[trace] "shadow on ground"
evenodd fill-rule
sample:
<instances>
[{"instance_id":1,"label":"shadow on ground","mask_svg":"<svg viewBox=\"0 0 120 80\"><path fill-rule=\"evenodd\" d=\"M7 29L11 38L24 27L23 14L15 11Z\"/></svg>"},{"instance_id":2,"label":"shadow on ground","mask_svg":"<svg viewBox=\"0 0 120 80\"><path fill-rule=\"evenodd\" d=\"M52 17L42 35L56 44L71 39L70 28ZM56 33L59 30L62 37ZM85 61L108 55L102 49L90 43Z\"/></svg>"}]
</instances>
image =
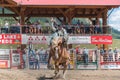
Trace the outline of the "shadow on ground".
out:
<instances>
[{"instance_id":1,"label":"shadow on ground","mask_svg":"<svg viewBox=\"0 0 120 80\"><path fill-rule=\"evenodd\" d=\"M47 77L43 76L37 79L38 80L53 80L53 77Z\"/></svg>"}]
</instances>

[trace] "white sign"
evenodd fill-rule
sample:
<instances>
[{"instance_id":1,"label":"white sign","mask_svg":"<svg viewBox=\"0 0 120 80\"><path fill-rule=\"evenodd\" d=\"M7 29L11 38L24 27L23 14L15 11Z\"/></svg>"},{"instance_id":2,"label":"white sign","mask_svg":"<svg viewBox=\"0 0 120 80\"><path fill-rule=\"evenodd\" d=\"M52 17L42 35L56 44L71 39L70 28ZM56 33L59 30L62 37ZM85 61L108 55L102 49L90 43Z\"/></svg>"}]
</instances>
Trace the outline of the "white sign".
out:
<instances>
[{"instance_id":1,"label":"white sign","mask_svg":"<svg viewBox=\"0 0 120 80\"><path fill-rule=\"evenodd\" d=\"M91 42L91 37L89 36L70 36L68 40L68 44L90 44Z\"/></svg>"},{"instance_id":2,"label":"white sign","mask_svg":"<svg viewBox=\"0 0 120 80\"><path fill-rule=\"evenodd\" d=\"M48 44L50 38L48 37L50 36L27 36L27 43L38 44Z\"/></svg>"},{"instance_id":3,"label":"white sign","mask_svg":"<svg viewBox=\"0 0 120 80\"><path fill-rule=\"evenodd\" d=\"M120 69L120 65L109 65L105 64L107 65L101 65L101 69Z\"/></svg>"},{"instance_id":4,"label":"white sign","mask_svg":"<svg viewBox=\"0 0 120 80\"><path fill-rule=\"evenodd\" d=\"M19 66L20 64L20 54L15 53L17 54L12 54L12 66Z\"/></svg>"},{"instance_id":5,"label":"white sign","mask_svg":"<svg viewBox=\"0 0 120 80\"><path fill-rule=\"evenodd\" d=\"M97 69L97 65L95 64L84 65L80 64L81 65L77 65L77 69Z\"/></svg>"},{"instance_id":6,"label":"white sign","mask_svg":"<svg viewBox=\"0 0 120 80\"><path fill-rule=\"evenodd\" d=\"M22 34L22 44L27 44L27 35L26 34Z\"/></svg>"}]
</instances>

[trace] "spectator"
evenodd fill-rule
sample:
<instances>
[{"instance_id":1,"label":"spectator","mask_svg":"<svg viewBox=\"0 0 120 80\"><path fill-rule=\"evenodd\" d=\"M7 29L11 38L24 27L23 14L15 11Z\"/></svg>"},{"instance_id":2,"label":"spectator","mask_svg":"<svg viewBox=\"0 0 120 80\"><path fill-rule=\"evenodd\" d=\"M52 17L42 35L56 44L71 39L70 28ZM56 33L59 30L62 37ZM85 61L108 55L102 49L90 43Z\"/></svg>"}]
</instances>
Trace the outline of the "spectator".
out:
<instances>
[{"instance_id":1,"label":"spectator","mask_svg":"<svg viewBox=\"0 0 120 80\"><path fill-rule=\"evenodd\" d=\"M37 33L40 34L42 33L42 27L40 23L40 22L37 21Z\"/></svg>"},{"instance_id":2,"label":"spectator","mask_svg":"<svg viewBox=\"0 0 120 80\"><path fill-rule=\"evenodd\" d=\"M83 50L83 58L84 56L83 60L84 58L84 62L87 66L88 64L88 55L89 51L85 48Z\"/></svg>"},{"instance_id":3,"label":"spectator","mask_svg":"<svg viewBox=\"0 0 120 80\"><path fill-rule=\"evenodd\" d=\"M117 47L116 46L114 50L115 56L115 60L118 61L119 59L119 51Z\"/></svg>"},{"instance_id":4,"label":"spectator","mask_svg":"<svg viewBox=\"0 0 120 80\"><path fill-rule=\"evenodd\" d=\"M6 32L4 33L8 33L9 28L9 24L6 20L5 22L5 30Z\"/></svg>"},{"instance_id":5,"label":"spectator","mask_svg":"<svg viewBox=\"0 0 120 80\"><path fill-rule=\"evenodd\" d=\"M39 55L39 51L38 53L37 49L35 49L35 69L38 69L39 71L40 67L39 60L40 60Z\"/></svg>"},{"instance_id":6,"label":"spectator","mask_svg":"<svg viewBox=\"0 0 120 80\"><path fill-rule=\"evenodd\" d=\"M109 61L115 61L115 58L114 53L112 49L113 48L109 48L108 53L108 57Z\"/></svg>"},{"instance_id":7,"label":"spectator","mask_svg":"<svg viewBox=\"0 0 120 80\"><path fill-rule=\"evenodd\" d=\"M22 58L23 56L23 69L26 68L26 55L27 57L25 50L23 52Z\"/></svg>"},{"instance_id":8,"label":"spectator","mask_svg":"<svg viewBox=\"0 0 120 80\"><path fill-rule=\"evenodd\" d=\"M81 22L80 26L80 30L81 34L85 34L85 28L83 22Z\"/></svg>"},{"instance_id":9,"label":"spectator","mask_svg":"<svg viewBox=\"0 0 120 80\"><path fill-rule=\"evenodd\" d=\"M49 21L45 21L46 33L50 33L51 31L51 30L50 26Z\"/></svg>"},{"instance_id":10,"label":"spectator","mask_svg":"<svg viewBox=\"0 0 120 80\"><path fill-rule=\"evenodd\" d=\"M94 31L95 29L95 34L101 33L100 24L98 20L95 26L95 28Z\"/></svg>"},{"instance_id":11,"label":"spectator","mask_svg":"<svg viewBox=\"0 0 120 80\"><path fill-rule=\"evenodd\" d=\"M77 25L81 26L80 25L80 20L78 20L77 23Z\"/></svg>"},{"instance_id":12,"label":"spectator","mask_svg":"<svg viewBox=\"0 0 120 80\"><path fill-rule=\"evenodd\" d=\"M43 48L42 46L39 52L40 60L40 62L42 62L46 59L44 59L45 51Z\"/></svg>"},{"instance_id":13,"label":"spectator","mask_svg":"<svg viewBox=\"0 0 120 80\"><path fill-rule=\"evenodd\" d=\"M80 45L77 45L76 48L76 54L81 54L81 52Z\"/></svg>"}]
</instances>

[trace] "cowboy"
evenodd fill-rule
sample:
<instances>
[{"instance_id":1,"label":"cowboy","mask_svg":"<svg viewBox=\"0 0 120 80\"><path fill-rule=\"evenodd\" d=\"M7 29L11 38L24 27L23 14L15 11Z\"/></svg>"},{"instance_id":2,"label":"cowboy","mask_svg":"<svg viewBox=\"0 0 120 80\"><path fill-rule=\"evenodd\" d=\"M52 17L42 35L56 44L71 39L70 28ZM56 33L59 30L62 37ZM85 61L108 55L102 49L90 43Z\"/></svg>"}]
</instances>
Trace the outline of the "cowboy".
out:
<instances>
[{"instance_id":1,"label":"cowboy","mask_svg":"<svg viewBox=\"0 0 120 80\"><path fill-rule=\"evenodd\" d=\"M62 25L58 25L58 36L61 37L62 37L62 42L64 47L67 47L67 43L68 37L67 31L64 29Z\"/></svg>"},{"instance_id":2,"label":"cowboy","mask_svg":"<svg viewBox=\"0 0 120 80\"><path fill-rule=\"evenodd\" d=\"M47 45L51 46L53 39L58 38L58 32L57 25L54 19L52 17L51 22L51 28L53 33L50 38L49 44Z\"/></svg>"}]
</instances>

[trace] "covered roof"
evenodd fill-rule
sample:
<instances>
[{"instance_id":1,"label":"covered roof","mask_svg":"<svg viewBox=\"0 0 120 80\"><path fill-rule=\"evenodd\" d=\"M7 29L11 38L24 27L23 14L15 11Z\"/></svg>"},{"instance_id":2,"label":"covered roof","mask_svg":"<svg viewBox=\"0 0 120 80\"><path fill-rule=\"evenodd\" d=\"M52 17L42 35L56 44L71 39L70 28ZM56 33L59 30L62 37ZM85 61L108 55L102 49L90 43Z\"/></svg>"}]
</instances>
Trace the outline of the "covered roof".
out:
<instances>
[{"instance_id":1,"label":"covered roof","mask_svg":"<svg viewBox=\"0 0 120 80\"><path fill-rule=\"evenodd\" d=\"M12 0L19 4L24 5L104 5L109 6L116 5L120 5L120 0Z\"/></svg>"}]
</instances>

